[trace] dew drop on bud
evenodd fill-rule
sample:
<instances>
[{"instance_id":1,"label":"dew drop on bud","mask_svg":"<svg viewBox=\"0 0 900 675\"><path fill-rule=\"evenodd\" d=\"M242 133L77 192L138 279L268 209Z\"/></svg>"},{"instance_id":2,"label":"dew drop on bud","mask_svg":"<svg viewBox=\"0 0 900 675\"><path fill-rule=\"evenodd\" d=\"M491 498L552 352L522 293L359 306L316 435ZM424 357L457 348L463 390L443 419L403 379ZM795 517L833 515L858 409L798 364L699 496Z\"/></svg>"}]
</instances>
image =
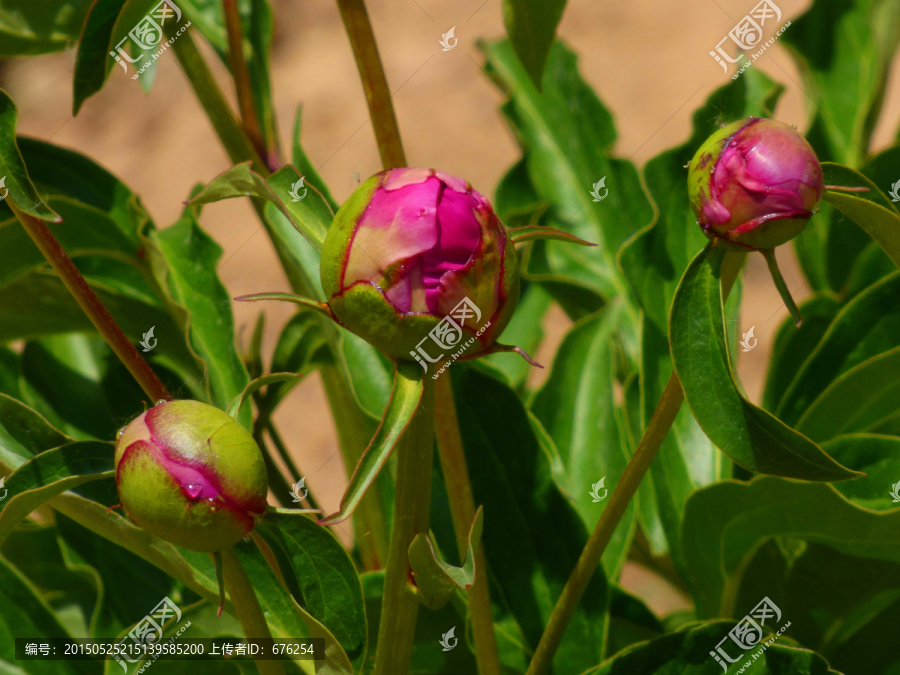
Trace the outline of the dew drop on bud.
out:
<instances>
[{"instance_id":1,"label":"dew drop on bud","mask_svg":"<svg viewBox=\"0 0 900 675\"><path fill-rule=\"evenodd\" d=\"M202 486L194 484L189 484L185 487L185 491L191 499L196 499L200 494L202 490Z\"/></svg>"},{"instance_id":2,"label":"dew drop on bud","mask_svg":"<svg viewBox=\"0 0 900 675\"><path fill-rule=\"evenodd\" d=\"M162 399L161 399L157 401L156 405L160 405L166 402L166 400Z\"/></svg>"},{"instance_id":3,"label":"dew drop on bud","mask_svg":"<svg viewBox=\"0 0 900 675\"><path fill-rule=\"evenodd\" d=\"M754 116L750 115L747 117L750 119L754 119Z\"/></svg>"},{"instance_id":4,"label":"dew drop on bud","mask_svg":"<svg viewBox=\"0 0 900 675\"><path fill-rule=\"evenodd\" d=\"M683 168L689 168L690 166L690 162L686 163L688 164L683 165Z\"/></svg>"},{"instance_id":5,"label":"dew drop on bud","mask_svg":"<svg viewBox=\"0 0 900 675\"><path fill-rule=\"evenodd\" d=\"M797 126L795 125L791 125L791 128L796 130L797 128Z\"/></svg>"},{"instance_id":6,"label":"dew drop on bud","mask_svg":"<svg viewBox=\"0 0 900 675\"><path fill-rule=\"evenodd\" d=\"M119 429L116 435L117 439L122 437L124 435L125 431L125 427Z\"/></svg>"}]
</instances>

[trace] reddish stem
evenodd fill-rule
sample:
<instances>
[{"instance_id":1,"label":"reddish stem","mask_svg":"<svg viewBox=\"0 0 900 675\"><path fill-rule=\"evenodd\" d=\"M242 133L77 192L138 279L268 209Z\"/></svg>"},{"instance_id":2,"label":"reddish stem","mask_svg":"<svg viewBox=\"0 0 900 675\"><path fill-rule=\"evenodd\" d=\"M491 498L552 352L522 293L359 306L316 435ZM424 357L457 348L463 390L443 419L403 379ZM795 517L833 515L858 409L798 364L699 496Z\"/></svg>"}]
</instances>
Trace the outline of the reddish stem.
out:
<instances>
[{"instance_id":1,"label":"reddish stem","mask_svg":"<svg viewBox=\"0 0 900 675\"><path fill-rule=\"evenodd\" d=\"M841 186L825 185L824 188L826 190L838 191L853 192L866 192L871 190L867 187L855 187Z\"/></svg>"},{"instance_id":2,"label":"reddish stem","mask_svg":"<svg viewBox=\"0 0 900 675\"><path fill-rule=\"evenodd\" d=\"M160 400L169 400L173 398L163 383L115 321L88 284L44 222L19 210L12 202L8 201L14 213L28 234L40 250L76 301L102 336L154 404Z\"/></svg>"}]
</instances>

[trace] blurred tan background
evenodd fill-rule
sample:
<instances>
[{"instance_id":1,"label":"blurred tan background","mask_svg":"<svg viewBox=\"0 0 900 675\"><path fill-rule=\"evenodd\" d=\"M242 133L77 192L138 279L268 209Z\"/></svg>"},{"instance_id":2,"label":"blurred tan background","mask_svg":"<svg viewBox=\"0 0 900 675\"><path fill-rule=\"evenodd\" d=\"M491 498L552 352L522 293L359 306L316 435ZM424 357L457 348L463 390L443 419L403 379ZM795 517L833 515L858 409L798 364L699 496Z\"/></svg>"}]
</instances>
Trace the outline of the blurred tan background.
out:
<instances>
[{"instance_id":1,"label":"blurred tan background","mask_svg":"<svg viewBox=\"0 0 900 675\"><path fill-rule=\"evenodd\" d=\"M76 119L71 117L74 50L63 53L6 63L0 83L19 105L19 132L80 151L109 169L140 195L159 228L174 222L192 185L209 181L230 164L170 51L162 57L152 92L145 96L138 83L115 68L106 87L87 102ZM369 0L368 4L410 165L435 167L466 178L491 199L498 180L520 155L514 139L497 111L503 97L479 69L484 62L475 40L503 37L501 0ZM558 33L580 56L580 71L615 117L619 136L614 152L639 164L688 138L692 112L727 78L708 53L753 6L755 0L612 1L570 0ZM358 72L335 3L329 1L271 0L276 18L272 60L275 103L283 144L289 147L295 110L302 104L305 149L340 203L360 181L381 169ZM298 387L276 416L276 423L323 508L335 511L347 479L318 378L312 377ZM290 290L264 232L246 200L232 200L205 207L201 224L224 248L219 274L233 297L254 292ZM750 398L758 402L772 339L786 312L760 256L749 256L740 330L755 326L758 348L742 354L738 372ZM795 65L779 41L754 65L788 87L775 117L805 130L807 105ZM895 68L875 140L876 150L889 145L900 121L900 75ZM657 610L683 604L632 565L626 569L624 584L643 591ZM559 310L547 315L548 342L537 356L547 366L569 322ZM782 270L798 304L808 293L788 246L779 248ZM282 323L291 315L291 306L269 303L266 354L270 354ZM234 304L236 324L246 343L260 305ZM797 17L811 4L808 0L777 0L786 20ZM233 91L223 66L208 49L204 50L224 91L233 101ZM438 41L453 25L460 42L452 51L442 52ZM535 373L535 383L547 373Z\"/></svg>"}]
</instances>

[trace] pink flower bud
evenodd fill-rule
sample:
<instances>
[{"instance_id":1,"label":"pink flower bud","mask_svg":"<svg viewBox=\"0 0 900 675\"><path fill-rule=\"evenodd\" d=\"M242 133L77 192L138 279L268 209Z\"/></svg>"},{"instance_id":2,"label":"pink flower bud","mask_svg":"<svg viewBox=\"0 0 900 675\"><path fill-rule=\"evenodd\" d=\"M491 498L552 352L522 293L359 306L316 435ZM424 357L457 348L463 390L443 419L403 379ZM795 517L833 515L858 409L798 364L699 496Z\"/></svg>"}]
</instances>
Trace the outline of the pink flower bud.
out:
<instances>
[{"instance_id":1,"label":"pink flower bud","mask_svg":"<svg viewBox=\"0 0 900 675\"><path fill-rule=\"evenodd\" d=\"M823 191L823 176L821 167L814 152L803 136L790 126L770 119L749 118L729 124L713 134L699 149L691 162L688 178L690 201L704 233L717 244L739 250L756 250L773 249L798 235L805 227Z\"/></svg>"},{"instance_id":2,"label":"pink flower bud","mask_svg":"<svg viewBox=\"0 0 900 675\"><path fill-rule=\"evenodd\" d=\"M431 169L404 168L381 172L360 185L335 216L321 253L321 281L332 312L337 320L393 358L409 360L418 343L466 298L478 308L480 318L470 312L461 328L465 339L456 340L456 345L475 338L464 354L474 354L492 345L508 323L519 296L518 262L512 241L487 200L462 179Z\"/></svg>"},{"instance_id":3,"label":"pink flower bud","mask_svg":"<svg viewBox=\"0 0 900 675\"><path fill-rule=\"evenodd\" d=\"M226 413L210 405L190 400L179 400L160 403L130 422L119 434L115 449L116 482L121 503L128 517L142 528L157 536L194 551L213 552L232 546L249 533L266 509L267 483L266 468L259 448L250 434Z\"/></svg>"}]
</instances>

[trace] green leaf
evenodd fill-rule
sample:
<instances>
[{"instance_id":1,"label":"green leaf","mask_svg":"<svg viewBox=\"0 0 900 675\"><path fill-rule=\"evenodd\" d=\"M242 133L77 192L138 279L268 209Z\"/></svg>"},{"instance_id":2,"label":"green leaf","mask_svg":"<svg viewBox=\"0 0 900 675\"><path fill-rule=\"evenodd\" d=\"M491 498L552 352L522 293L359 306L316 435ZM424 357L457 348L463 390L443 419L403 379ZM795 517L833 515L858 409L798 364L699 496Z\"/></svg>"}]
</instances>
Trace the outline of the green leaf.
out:
<instances>
[{"instance_id":1,"label":"green leaf","mask_svg":"<svg viewBox=\"0 0 900 675\"><path fill-rule=\"evenodd\" d=\"M77 115L85 100L102 88L110 68L116 63L109 54L117 45L111 45L112 34L117 20L127 0L96 0L91 6L83 26L75 62L73 89L73 115Z\"/></svg>"},{"instance_id":2,"label":"green leaf","mask_svg":"<svg viewBox=\"0 0 900 675\"><path fill-rule=\"evenodd\" d=\"M317 319L312 312L300 311L287 322L281 331L272 356L271 367L272 372L290 372L303 376L312 368L322 363L328 356L327 341ZM288 385L274 382L268 386L264 395L262 407L269 412L274 410L296 383Z\"/></svg>"},{"instance_id":3,"label":"green leaf","mask_svg":"<svg viewBox=\"0 0 900 675\"><path fill-rule=\"evenodd\" d=\"M320 521L319 525L331 525L342 521L351 515L368 488L376 478L386 463L397 442L412 420L422 399L424 389L422 374L417 364L402 363L398 365L395 375L393 388L379 428L357 465L342 498L339 511Z\"/></svg>"},{"instance_id":4,"label":"green leaf","mask_svg":"<svg viewBox=\"0 0 900 675\"><path fill-rule=\"evenodd\" d=\"M528 0L503 0L504 20L509 38L518 58L536 87L540 90L545 66L566 4L566 0L547 0L543 2L532 2Z\"/></svg>"},{"instance_id":5,"label":"green leaf","mask_svg":"<svg viewBox=\"0 0 900 675\"><path fill-rule=\"evenodd\" d=\"M735 600L729 590L734 588L745 571L748 559L764 541L774 537L787 537L826 544L838 551L859 557L900 562L900 510L879 513L858 507L843 497L833 486L819 483L802 483L764 476L747 483L725 481L700 489L691 496L686 504L681 545L691 576L701 591L693 593L698 615L704 617L740 615L731 605Z\"/></svg>"},{"instance_id":6,"label":"green leaf","mask_svg":"<svg viewBox=\"0 0 900 675\"><path fill-rule=\"evenodd\" d=\"M241 408L246 401L248 397L261 388L275 383L296 380L299 374L293 373L273 373L255 379L249 382L239 396L234 398L226 410L227 413L236 419Z\"/></svg>"},{"instance_id":7,"label":"green leaf","mask_svg":"<svg viewBox=\"0 0 900 675\"><path fill-rule=\"evenodd\" d=\"M356 669L361 665L365 657L367 642L366 618L361 584L352 560L330 530L317 524L308 517L289 509L269 510L256 529L273 552L285 584L298 604L331 632L344 650Z\"/></svg>"},{"instance_id":8,"label":"green leaf","mask_svg":"<svg viewBox=\"0 0 900 675\"><path fill-rule=\"evenodd\" d=\"M303 296L289 293L279 292L267 292L242 296L234 299L241 301L266 301L266 300L290 302L298 305L302 308L311 309L320 313L329 318L333 318L327 304L319 302Z\"/></svg>"},{"instance_id":9,"label":"green leaf","mask_svg":"<svg viewBox=\"0 0 900 675\"><path fill-rule=\"evenodd\" d=\"M513 317L500 337L500 343L518 345L529 354L535 354L544 336L543 323L544 317L548 310L552 299L549 293L539 283L525 283ZM518 389L523 387L533 367L518 354L500 352L485 357L483 361L492 365L504 372L513 388Z\"/></svg>"},{"instance_id":10,"label":"green leaf","mask_svg":"<svg viewBox=\"0 0 900 675\"><path fill-rule=\"evenodd\" d=\"M779 406L786 396L789 389L806 361L812 354L842 307L832 293L815 293L799 306L804 321L798 330L792 318L786 318L777 331L763 395L763 407L773 412L779 411ZM786 418L782 412L781 417Z\"/></svg>"},{"instance_id":11,"label":"green leaf","mask_svg":"<svg viewBox=\"0 0 900 675\"><path fill-rule=\"evenodd\" d=\"M4 502L0 511L0 546L13 528L32 512L54 496L87 482L114 476L113 451L112 444L93 441L72 443L40 453L21 466L6 479L5 488L11 493L9 501Z\"/></svg>"},{"instance_id":12,"label":"green leaf","mask_svg":"<svg viewBox=\"0 0 900 675\"><path fill-rule=\"evenodd\" d=\"M73 440L56 429L35 411L24 404L4 394L0 394L0 464L12 470L16 470L37 454L69 443Z\"/></svg>"},{"instance_id":13,"label":"green leaf","mask_svg":"<svg viewBox=\"0 0 900 675\"><path fill-rule=\"evenodd\" d=\"M692 623L672 633L632 646L596 668L587 671L584 675L610 675L622 673L639 673L643 675L667 675L671 673L718 673L721 666L709 654L722 639L727 640L724 649L734 659L739 650L727 636L735 624L729 621L713 621L701 623ZM827 661L816 653L776 641L763 648L774 635L766 634L759 646L746 653L726 671L730 675L742 672L742 666L756 675L838 675L836 671L830 669ZM781 625L788 625L789 621L785 619Z\"/></svg>"},{"instance_id":14,"label":"green leaf","mask_svg":"<svg viewBox=\"0 0 900 675\"><path fill-rule=\"evenodd\" d=\"M451 371L463 445L471 479L475 504L483 506L487 514L482 541L493 585L492 598L503 598L500 616L509 620L522 637L522 649L528 652L536 647L555 603L587 541L588 532L581 518L555 482L550 460L534 432L526 410L514 392L497 380L470 368ZM553 672L559 675L578 675L601 660L605 643L608 589L602 566L598 566L573 616L553 661ZM451 529L438 542L444 550L455 550L455 536Z\"/></svg>"},{"instance_id":15,"label":"green leaf","mask_svg":"<svg viewBox=\"0 0 900 675\"><path fill-rule=\"evenodd\" d=\"M95 328L54 272L49 270L37 269L0 288L0 342L74 332L96 332ZM119 325L134 343L138 344L150 327L155 326L155 334L160 340L153 352L154 358L177 367L186 378L202 379L202 374L185 343L184 334L157 298L139 293L124 270L133 270L128 265L108 263L103 265L109 277L96 279L90 274L86 277L91 288Z\"/></svg>"},{"instance_id":16,"label":"green leaf","mask_svg":"<svg viewBox=\"0 0 900 675\"><path fill-rule=\"evenodd\" d=\"M322 675L353 675L354 669L349 657L336 638L328 628L297 603L288 590L278 578L266 557L254 543L241 541L237 544L234 549L251 582L274 637L293 638L301 637L322 638L325 643L325 655L317 654L315 673ZM325 663L319 663L320 656L324 656Z\"/></svg>"},{"instance_id":17,"label":"green leaf","mask_svg":"<svg viewBox=\"0 0 900 675\"><path fill-rule=\"evenodd\" d=\"M816 0L808 11L793 21L781 38L790 46L804 80L804 90L809 93L810 111L815 117L830 156L856 167L868 152L871 136L881 110L891 63L900 38L900 5L893 1L865 0Z\"/></svg>"},{"instance_id":18,"label":"green leaf","mask_svg":"<svg viewBox=\"0 0 900 675\"><path fill-rule=\"evenodd\" d=\"M897 402L900 398L900 346L874 357L852 368L836 379L815 399L797 422L797 430L817 442L822 442L843 434L880 431L881 425L890 420L896 420L899 416Z\"/></svg>"},{"instance_id":19,"label":"green leaf","mask_svg":"<svg viewBox=\"0 0 900 675\"><path fill-rule=\"evenodd\" d=\"M17 111L15 104L6 92L0 89L0 175L0 179L3 183L5 198L9 199L23 212L42 220L60 222L60 216L45 203L30 180L24 160L15 142Z\"/></svg>"},{"instance_id":20,"label":"green leaf","mask_svg":"<svg viewBox=\"0 0 900 675\"><path fill-rule=\"evenodd\" d=\"M673 300L669 334L674 364L684 390L685 397L696 419L709 438L736 463L750 471L806 480L828 481L849 479L859 475L843 467L827 456L817 445L764 410L753 405L743 397L734 381L726 340L719 278L724 252L710 245L696 256L684 275Z\"/></svg>"},{"instance_id":21,"label":"green leaf","mask_svg":"<svg viewBox=\"0 0 900 675\"><path fill-rule=\"evenodd\" d=\"M888 510L896 508L900 500L900 438L893 436L866 434L850 434L837 437L821 446L827 453L847 467L864 473L865 477L851 481L838 483L833 486L849 500L862 507L874 510ZM894 491L898 493L898 498L893 496Z\"/></svg>"},{"instance_id":22,"label":"green leaf","mask_svg":"<svg viewBox=\"0 0 900 675\"><path fill-rule=\"evenodd\" d=\"M429 536L422 533L416 535L409 547L409 561L415 580L416 589L423 604L431 610L438 610L447 604L457 589L466 591L474 584L476 551L480 545L483 523L483 508L479 506L468 535L468 546L462 567L455 567L442 560Z\"/></svg>"},{"instance_id":23,"label":"green leaf","mask_svg":"<svg viewBox=\"0 0 900 675\"><path fill-rule=\"evenodd\" d=\"M539 93L515 55L509 41L487 45L488 72L511 100L502 108L524 148L530 182L540 200L549 204L545 223L598 245L590 248L576 247L566 243L550 241L541 244L550 273L593 291L608 300L615 296L629 297L630 293L616 266L615 257L620 245L652 219L652 212L635 167L631 162L611 157L611 149L617 138L612 116L578 73L576 56L558 41L549 52L548 69L554 76L547 79L543 93ZM591 195L592 186L605 178L608 194L598 203ZM632 341L636 350L636 332L637 316L630 317L635 328L625 342Z\"/></svg>"},{"instance_id":24,"label":"green leaf","mask_svg":"<svg viewBox=\"0 0 900 675\"><path fill-rule=\"evenodd\" d=\"M556 240L584 246L593 246L595 245L558 229L537 225L531 225L514 228L508 230L514 244L520 244L528 241L545 240Z\"/></svg>"},{"instance_id":25,"label":"green leaf","mask_svg":"<svg viewBox=\"0 0 900 675\"><path fill-rule=\"evenodd\" d=\"M871 192L861 192L845 193L826 189L822 198L851 219L872 237L899 268L900 266L900 214L893 205L869 179L847 167L826 162L822 164L825 183L829 185L840 185L846 187L869 187Z\"/></svg>"},{"instance_id":26,"label":"green leaf","mask_svg":"<svg viewBox=\"0 0 900 675\"><path fill-rule=\"evenodd\" d=\"M530 408L552 438L558 450L561 463L558 480L589 530L593 529L609 502L605 497L621 477L629 458L624 432L620 428L614 391L617 361L616 334L622 311L621 303L614 303L600 312L577 322L567 334L557 352L549 378L536 395ZM603 564L609 578L617 578L627 555L635 522L635 503L628 506L603 555ZM605 483L596 488L597 482Z\"/></svg>"},{"instance_id":27,"label":"green leaf","mask_svg":"<svg viewBox=\"0 0 900 675\"><path fill-rule=\"evenodd\" d=\"M782 398L775 413L787 423L796 423L814 401L835 379L871 358L896 346L900 325L900 307L897 302L900 292L900 272L894 272L855 297L835 314L826 331L817 330L821 337L817 341L805 340L804 346L815 348L804 352L794 352L796 375L790 380L784 379L791 386L783 388ZM834 310L835 300L822 300L826 307L826 319ZM804 314L804 326L798 331L796 340L800 340L807 322Z\"/></svg>"},{"instance_id":28,"label":"green leaf","mask_svg":"<svg viewBox=\"0 0 900 675\"><path fill-rule=\"evenodd\" d=\"M235 166L218 176L190 201L190 205L200 205L237 197L248 196L264 199L272 203L317 250L321 250L327 230L333 217L330 207L321 194L314 187L299 183L303 178L294 167L287 165L266 180L251 169L251 162L245 162Z\"/></svg>"},{"instance_id":29,"label":"green leaf","mask_svg":"<svg viewBox=\"0 0 900 675\"><path fill-rule=\"evenodd\" d=\"M102 663L95 661L27 661L25 669L20 666L22 662L15 660L15 637L33 638L38 644L42 638L70 637L55 614L39 597L37 592L22 574L0 557L0 671L11 673L28 673L32 675L101 675Z\"/></svg>"},{"instance_id":30,"label":"green leaf","mask_svg":"<svg viewBox=\"0 0 900 675\"><path fill-rule=\"evenodd\" d=\"M89 0L45 0L39 3L32 0L5 0L0 10L0 57L32 56L64 50L79 37L84 18L90 5Z\"/></svg>"},{"instance_id":31,"label":"green leaf","mask_svg":"<svg viewBox=\"0 0 900 675\"><path fill-rule=\"evenodd\" d=\"M224 410L235 397L239 396L249 382L249 376L236 351L233 318L229 296L217 273L218 263L223 249L199 227L194 209L187 207L178 223L160 232L148 231L149 238L156 246L149 254L158 282L170 292L172 301L187 313L186 329L193 349L206 367L211 403ZM249 427L250 413L249 409L239 417L242 424Z\"/></svg>"}]
</instances>

